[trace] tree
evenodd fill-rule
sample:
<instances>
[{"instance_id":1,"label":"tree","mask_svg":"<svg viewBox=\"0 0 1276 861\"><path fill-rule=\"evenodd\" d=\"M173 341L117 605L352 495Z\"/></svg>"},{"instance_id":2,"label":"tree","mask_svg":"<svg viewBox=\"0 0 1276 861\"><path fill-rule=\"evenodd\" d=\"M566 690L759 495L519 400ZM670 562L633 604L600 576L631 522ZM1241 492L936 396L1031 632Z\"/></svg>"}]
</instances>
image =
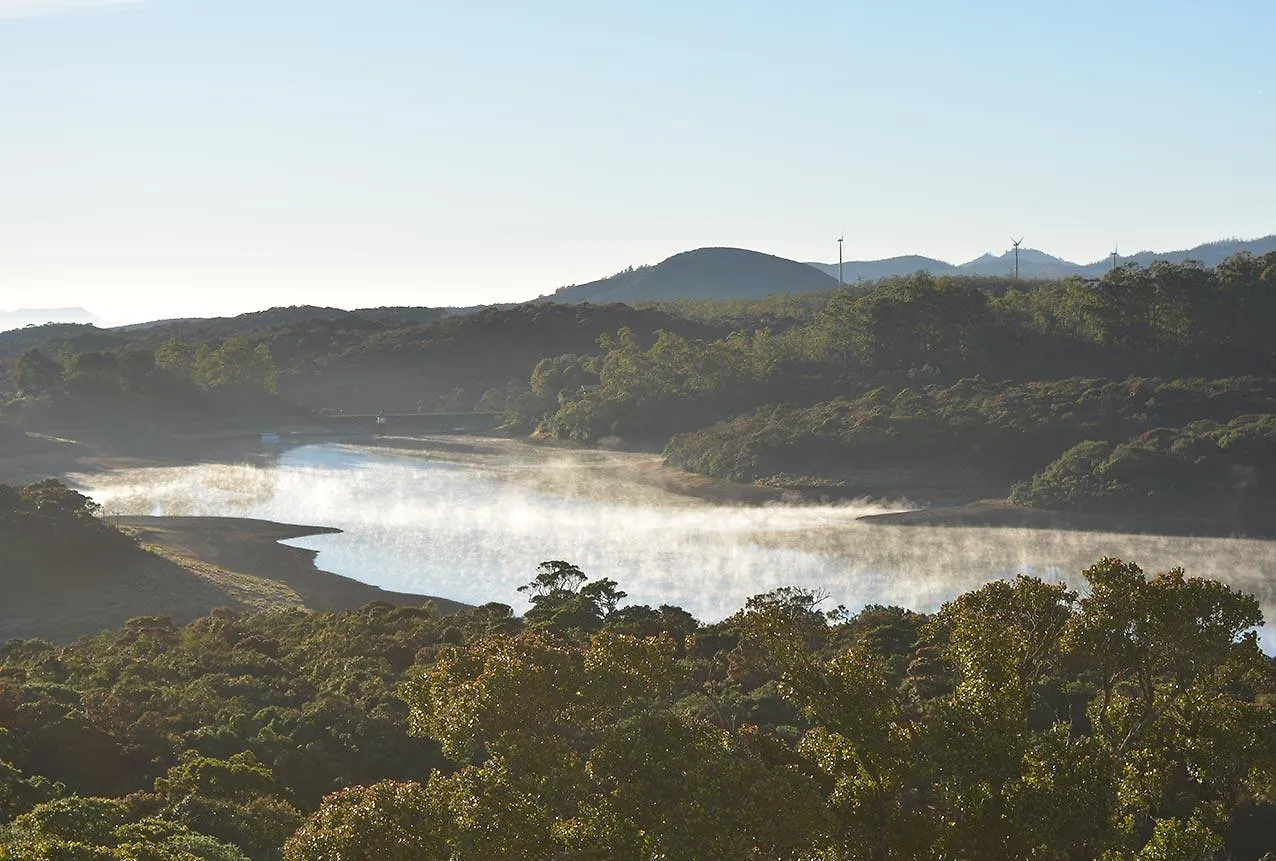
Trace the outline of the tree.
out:
<instances>
[{"instance_id":1,"label":"tree","mask_svg":"<svg viewBox=\"0 0 1276 861\"><path fill-rule=\"evenodd\" d=\"M511 638L490 638L447 651L403 687L416 730L439 739L448 754L466 765L452 775L435 775L404 804L430 811L417 834L421 858L475 859L504 858L767 859L807 859L826 832L827 820L819 799L818 780L789 746L755 728L727 730L662 706L676 677L673 643L666 637L638 638L603 632L582 643L530 631ZM399 822L398 812L386 812L378 821Z\"/></svg>"},{"instance_id":2,"label":"tree","mask_svg":"<svg viewBox=\"0 0 1276 861\"><path fill-rule=\"evenodd\" d=\"M530 385L531 391L548 406L556 404L560 396L577 392L585 385L598 383L599 379L595 364L595 360L591 357L572 354L566 354L553 358L546 358L537 363L531 374Z\"/></svg>"},{"instance_id":3,"label":"tree","mask_svg":"<svg viewBox=\"0 0 1276 861\"><path fill-rule=\"evenodd\" d=\"M506 390L498 388L490 388L481 396L474 406L475 412L492 412L499 413L505 411L507 402L506 395Z\"/></svg>"},{"instance_id":4,"label":"tree","mask_svg":"<svg viewBox=\"0 0 1276 861\"><path fill-rule=\"evenodd\" d=\"M438 793L416 782L402 783L383 781L367 787L353 787L327 796L316 813L284 844L284 861L418 861L445 860L450 858L447 847L446 810Z\"/></svg>"},{"instance_id":5,"label":"tree","mask_svg":"<svg viewBox=\"0 0 1276 861\"><path fill-rule=\"evenodd\" d=\"M50 478L38 483L27 485L21 488L19 494L24 502L38 512L59 516L67 516L83 521L92 520L100 510L101 506L90 498L68 487L60 481Z\"/></svg>"},{"instance_id":6,"label":"tree","mask_svg":"<svg viewBox=\"0 0 1276 861\"><path fill-rule=\"evenodd\" d=\"M39 394L59 384L63 374L62 366L32 347L17 358L13 367L13 382L16 389L20 394Z\"/></svg>"},{"instance_id":7,"label":"tree","mask_svg":"<svg viewBox=\"0 0 1276 861\"><path fill-rule=\"evenodd\" d=\"M801 709L812 726L801 738L799 750L823 776L828 787L825 802L833 819L834 857L852 859L906 858L905 850L920 850L934 829L922 810L904 801L908 787L917 779L916 768L923 761L912 736L900 730L902 712L898 695L890 685L886 662L862 642L823 657L820 652L829 643L828 615L815 609L823 597L807 590L785 588L751 598L739 619L744 631L743 643L753 646L770 672L777 673L782 694Z\"/></svg>"},{"instance_id":8,"label":"tree","mask_svg":"<svg viewBox=\"0 0 1276 861\"><path fill-rule=\"evenodd\" d=\"M530 601L533 605L526 615L529 626L562 631L572 630L595 631L601 627L605 619L616 610L617 605L627 594L617 589L617 582L606 578L586 583L586 576L576 565L560 560L552 560L539 564L536 579L521 587L517 591L531 593Z\"/></svg>"},{"instance_id":9,"label":"tree","mask_svg":"<svg viewBox=\"0 0 1276 861\"><path fill-rule=\"evenodd\" d=\"M1056 669L1061 639L1070 618L1077 595L1062 584L1048 584L1035 577L1019 576L1013 581L995 581L946 603L932 624L932 636L942 630L948 639L944 654L956 671L957 683L954 696L969 708L996 721L1008 721L1016 732L1026 730L1036 688Z\"/></svg>"},{"instance_id":10,"label":"tree","mask_svg":"<svg viewBox=\"0 0 1276 861\"><path fill-rule=\"evenodd\" d=\"M1147 579L1137 565L1106 558L1085 572L1091 590L1065 632L1064 645L1094 677L1098 692L1087 711L1096 739L1110 758L1119 789L1115 814L1137 824L1156 820L1164 814L1170 792L1179 796L1175 807L1189 818L1201 817L1207 824L1224 822L1257 781L1269 778L1275 765L1268 741L1276 735L1276 718L1272 709L1229 692L1247 689L1270 670L1259 649L1255 630L1263 621L1257 600L1216 582L1188 577L1178 568Z\"/></svg>"},{"instance_id":11,"label":"tree","mask_svg":"<svg viewBox=\"0 0 1276 861\"><path fill-rule=\"evenodd\" d=\"M202 346L196 355L195 364L195 375L198 382L207 389L258 389L271 393L277 392L277 370L268 348L263 343L251 348L246 338L234 337L224 341L214 351Z\"/></svg>"},{"instance_id":12,"label":"tree","mask_svg":"<svg viewBox=\"0 0 1276 861\"><path fill-rule=\"evenodd\" d=\"M930 365L949 371L958 368L973 370L979 366L987 331L992 323L986 292L950 279L935 280L923 272L904 280L890 282L866 296L856 298L851 294L840 294L830 304L820 324L829 332L830 347L841 364L849 364L852 357L863 367L881 370L907 370Z\"/></svg>"},{"instance_id":13,"label":"tree","mask_svg":"<svg viewBox=\"0 0 1276 861\"><path fill-rule=\"evenodd\" d=\"M161 344L155 349L154 356L155 367L189 379L195 379L197 375L196 366L199 351L195 345L178 337L174 337Z\"/></svg>"},{"instance_id":14,"label":"tree","mask_svg":"<svg viewBox=\"0 0 1276 861\"><path fill-rule=\"evenodd\" d=\"M99 798L82 798L73 796L45 803L20 816L7 828L0 831L0 861L131 861L136 858L151 861L250 861L245 855L232 846L156 817L133 818L123 802Z\"/></svg>"},{"instance_id":15,"label":"tree","mask_svg":"<svg viewBox=\"0 0 1276 861\"><path fill-rule=\"evenodd\" d=\"M0 822L7 822L31 809L41 803L49 801L62 794L64 787L38 776L26 776L10 763L0 757Z\"/></svg>"}]
</instances>

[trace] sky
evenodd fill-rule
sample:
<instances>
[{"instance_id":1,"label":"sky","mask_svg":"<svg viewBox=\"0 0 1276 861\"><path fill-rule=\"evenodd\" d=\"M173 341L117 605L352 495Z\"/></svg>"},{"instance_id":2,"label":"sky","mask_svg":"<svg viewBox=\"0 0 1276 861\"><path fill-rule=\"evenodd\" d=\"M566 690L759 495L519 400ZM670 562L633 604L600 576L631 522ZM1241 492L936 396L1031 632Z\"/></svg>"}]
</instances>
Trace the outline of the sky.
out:
<instances>
[{"instance_id":1,"label":"sky","mask_svg":"<svg viewBox=\"0 0 1276 861\"><path fill-rule=\"evenodd\" d=\"M0 308L82 306L113 322L235 313L278 305L463 305L522 300L701 246L740 246L799 260L835 261L839 234L848 260L918 253L958 262L1007 248L1011 237L1079 263L1101 259L1112 251L1174 250L1225 237L1251 238L1276 232L1276 176L1271 160L1276 132L1276 3L1079 0L1040 2L687 2L331 0L0 0Z\"/></svg>"}]
</instances>

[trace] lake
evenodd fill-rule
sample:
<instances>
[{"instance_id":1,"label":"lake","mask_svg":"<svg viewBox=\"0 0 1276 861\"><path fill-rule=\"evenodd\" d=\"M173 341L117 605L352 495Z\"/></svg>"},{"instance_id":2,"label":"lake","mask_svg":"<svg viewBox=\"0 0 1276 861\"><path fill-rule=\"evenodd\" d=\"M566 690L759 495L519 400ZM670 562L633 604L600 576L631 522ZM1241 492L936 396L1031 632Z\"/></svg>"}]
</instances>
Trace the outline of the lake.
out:
<instances>
[{"instance_id":1,"label":"lake","mask_svg":"<svg viewBox=\"0 0 1276 861\"><path fill-rule=\"evenodd\" d=\"M306 537L288 543L318 551L318 567L391 590L441 596L472 603L501 601L522 612L528 604L516 588L532 579L538 562L559 558L576 564L592 578L611 577L629 594L628 603L678 604L707 622L720 619L741 607L748 596L789 584L827 591L830 605L898 604L924 612L991 579L1027 572L1079 587L1081 570L1105 554L1137 562L1149 573L1180 565L1191 575L1214 578L1260 596L1268 621L1276 617L1276 541L1170 537L1045 530L868 525L855 518L907 507L874 502L736 507L693 499L658 488L647 479L659 469L651 455L544 448L516 441L455 438L381 441L380 446L309 445L247 459L244 463L132 469L77 477L78 484L111 514L241 516L340 528L341 534ZM1271 624L1262 634L1268 653L1276 643Z\"/></svg>"}]
</instances>

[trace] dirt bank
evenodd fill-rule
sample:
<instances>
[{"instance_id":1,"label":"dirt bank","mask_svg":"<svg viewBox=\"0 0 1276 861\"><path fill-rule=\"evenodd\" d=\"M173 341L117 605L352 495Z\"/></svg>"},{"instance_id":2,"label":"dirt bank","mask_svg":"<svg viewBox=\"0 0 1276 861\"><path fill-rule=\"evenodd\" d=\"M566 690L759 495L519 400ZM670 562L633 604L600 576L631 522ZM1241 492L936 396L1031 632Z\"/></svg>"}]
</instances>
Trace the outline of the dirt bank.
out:
<instances>
[{"instance_id":1,"label":"dirt bank","mask_svg":"<svg viewBox=\"0 0 1276 861\"><path fill-rule=\"evenodd\" d=\"M444 613L464 606L450 600L390 592L314 568L314 552L277 544L280 540L334 531L244 519L120 517L120 528L138 539L141 548L129 547L102 559L91 554L59 552L58 548L0 565L0 639L40 637L62 643L120 625L137 616L167 616L181 625L222 606L247 611L279 608L337 612L380 601L418 606L430 600Z\"/></svg>"},{"instance_id":2,"label":"dirt bank","mask_svg":"<svg viewBox=\"0 0 1276 861\"><path fill-rule=\"evenodd\" d=\"M417 605L431 600L445 613L468 606L445 598L388 591L315 568L316 551L282 545L279 541L311 535L338 533L339 529L281 524L268 521L239 518L200 517L118 517L119 527L134 535L144 546L186 567L212 569L223 575L229 575L249 585L256 583L272 595L286 589L295 605L316 611L336 611L353 608L375 601Z\"/></svg>"}]
</instances>

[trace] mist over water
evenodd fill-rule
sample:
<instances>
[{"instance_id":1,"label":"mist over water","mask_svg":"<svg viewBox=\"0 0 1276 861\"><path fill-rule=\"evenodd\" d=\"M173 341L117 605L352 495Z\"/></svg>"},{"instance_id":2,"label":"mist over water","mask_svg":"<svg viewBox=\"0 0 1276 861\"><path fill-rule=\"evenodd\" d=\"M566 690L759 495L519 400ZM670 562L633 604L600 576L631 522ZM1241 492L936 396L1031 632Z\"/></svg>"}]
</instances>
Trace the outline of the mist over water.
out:
<instances>
[{"instance_id":1,"label":"mist over water","mask_svg":"<svg viewBox=\"0 0 1276 861\"><path fill-rule=\"evenodd\" d=\"M1269 623L1263 634L1268 653L1276 643L1271 622L1276 615L1276 542L1011 529L884 526L855 522L862 515L900 509L880 504L731 506L690 499L652 485L659 468L649 455L546 449L511 441L422 441L415 450L390 440L378 448L322 444L292 449L274 458L240 464L136 469L79 478L81 487L113 514L240 516L341 528L343 532L287 542L319 551L318 567L394 591L435 595L472 603L501 601L522 612L527 602L515 589L532 578L539 561L559 558L577 564L592 578L611 577L629 594L628 603L678 604L708 622L739 610L748 596L786 584L819 588L852 610L868 604L896 604L924 611L989 580L1025 572L1080 587L1080 571L1106 554L1137 562L1149 573L1181 565L1190 575L1214 578L1259 596Z\"/></svg>"}]
</instances>

